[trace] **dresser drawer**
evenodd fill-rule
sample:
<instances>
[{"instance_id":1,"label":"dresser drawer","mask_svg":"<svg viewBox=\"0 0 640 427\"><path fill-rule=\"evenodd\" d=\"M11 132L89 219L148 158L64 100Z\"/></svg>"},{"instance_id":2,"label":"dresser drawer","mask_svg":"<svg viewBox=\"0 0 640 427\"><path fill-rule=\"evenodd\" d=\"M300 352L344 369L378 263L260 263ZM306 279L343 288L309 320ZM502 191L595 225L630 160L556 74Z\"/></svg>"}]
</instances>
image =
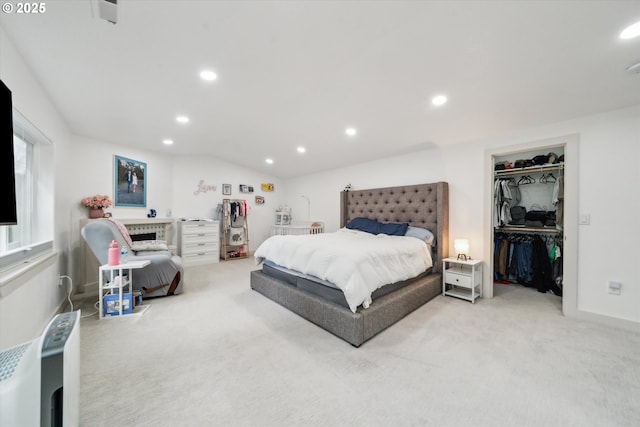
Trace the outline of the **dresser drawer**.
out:
<instances>
[{"instance_id":1,"label":"dresser drawer","mask_svg":"<svg viewBox=\"0 0 640 427\"><path fill-rule=\"evenodd\" d=\"M182 255L183 265L187 266L199 264L204 264L219 263L219 250L211 250L194 253L196 252Z\"/></svg>"},{"instance_id":2,"label":"dresser drawer","mask_svg":"<svg viewBox=\"0 0 640 427\"><path fill-rule=\"evenodd\" d=\"M202 233L190 235L185 235L181 236L181 245L184 246L193 244L204 243L208 243L210 242L217 243L219 238L218 234Z\"/></svg>"},{"instance_id":3,"label":"dresser drawer","mask_svg":"<svg viewBox=\"0 0 640 427\"><path fill-rule=\"evenodd\" d=\"M188 254L202 252L209 252L218 250L218 246L216 242L210 241L205 242L191 242L182 244L181 253L184 254Z\"/></svg>"},{"instance_id":4,"label":"dresser drawer","mask_svg":"<svg viewBox=\"0 0 640 427\"><path fill-rule=\"evenodd\" d=\"M182 230L182 236L186 238L189 236L219 236L219 231L218 227L197 227L185 226Z\"/></svg>"},{"instance_id":5,"label":"dresser drawer","mask_svg":"<svg viewBox=\"0 0 640 427\"><path fill-rule=\"evenodd\" d=\"M472 279L470 275L464 274L446 269L445 274L445 282L453 285L466 287L470 288L472 285Z\"/></svg>"}]
</instances>

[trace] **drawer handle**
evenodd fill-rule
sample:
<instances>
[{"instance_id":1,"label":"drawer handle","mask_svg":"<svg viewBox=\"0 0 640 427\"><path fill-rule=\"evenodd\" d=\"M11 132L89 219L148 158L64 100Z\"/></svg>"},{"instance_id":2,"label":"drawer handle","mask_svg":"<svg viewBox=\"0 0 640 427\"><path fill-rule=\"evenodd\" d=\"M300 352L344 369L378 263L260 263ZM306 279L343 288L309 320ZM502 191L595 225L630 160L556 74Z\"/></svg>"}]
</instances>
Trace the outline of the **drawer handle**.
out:
<instances>
[{"instance_id":1,"label":"drawer handle","mask_svg":"<svg viewBox=\"0 0 640 427\"><path fill-rule=\"evenodd\" d=\"M201 253L197 254L200 256L202 256L206 254L203 252Z\"/></svg>"},{"instance_id":2,"label":"drawer handle","mask_svg":"<svg viewBox=\"0 0 640 427\"><path fill-rule=\"evenodd\" d=\"M198 246L204 246L207 244L203 243L199 243Z\"/></svg>"},{"instance_id":3,"label":"drawer handle","mask_svg":"<svg viewBox=\"0 0 640 427\"><path fill-rule=\"evenodd\" d=\"M198 234L198 236L204 236L207 234L203 233L199 233L201 234Z\"/></svg>"},{"instance_id":4,"label":"drawer handle","mask_svg":"<svg viewBox=\"0 0 640 427\"><path fill-rule=\"evenodd\" d=\"M460 279L456 278L456 282L459 282L459 280Z\"/></svg>"}]
</instances>

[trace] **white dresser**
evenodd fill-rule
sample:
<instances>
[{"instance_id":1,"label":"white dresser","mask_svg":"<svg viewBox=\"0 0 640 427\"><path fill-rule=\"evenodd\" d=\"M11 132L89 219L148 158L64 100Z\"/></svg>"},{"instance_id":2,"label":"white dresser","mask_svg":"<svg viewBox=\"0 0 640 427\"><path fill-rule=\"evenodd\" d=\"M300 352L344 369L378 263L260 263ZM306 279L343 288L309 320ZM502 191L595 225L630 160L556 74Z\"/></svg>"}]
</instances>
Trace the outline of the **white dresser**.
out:
<instances>
[{"instance_id":1,"label":"white dresser","mask_svg":"<svg viewBox=\"0 0 640 427\"><path fill-rule=\"evenodd\" d=\"M178 221L178 249L184 265L188 266L212 263L218 263L220 257L219 246L219 221Z\"/></svg>"}]
</instances>

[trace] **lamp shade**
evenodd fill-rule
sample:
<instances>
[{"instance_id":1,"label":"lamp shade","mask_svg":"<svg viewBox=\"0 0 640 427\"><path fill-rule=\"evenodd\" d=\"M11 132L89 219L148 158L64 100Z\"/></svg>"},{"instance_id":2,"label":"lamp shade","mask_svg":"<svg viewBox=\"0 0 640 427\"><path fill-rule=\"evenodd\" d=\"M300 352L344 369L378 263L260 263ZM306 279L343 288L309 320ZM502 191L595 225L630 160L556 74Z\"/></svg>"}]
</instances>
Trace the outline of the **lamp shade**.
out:
<instances>
[{"instance_id":1,"label":"lamp shade","mask_svg":"<svg viewBox=\"0 0 640 427\"><path fill-rule=\"evenodd\" d=\"M466 239L455 239L454 244L455 252L459 255L468 255L469 249L469 241Z\"/></svg>"}]
</instances>

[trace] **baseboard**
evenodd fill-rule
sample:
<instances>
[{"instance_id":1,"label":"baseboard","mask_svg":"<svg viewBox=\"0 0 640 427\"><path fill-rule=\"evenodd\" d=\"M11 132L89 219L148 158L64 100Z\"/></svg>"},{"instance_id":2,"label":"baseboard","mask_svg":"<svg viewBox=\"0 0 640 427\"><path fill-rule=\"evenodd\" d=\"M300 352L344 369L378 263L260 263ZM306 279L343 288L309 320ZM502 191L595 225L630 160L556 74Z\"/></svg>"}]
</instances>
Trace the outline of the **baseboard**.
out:
<instances>
[{"instance_id":1,"label":"baseboard","mask_svg":"<svg viewBox=\"0 0 640 427\"><path fill-rule=\"evenodd\" d=\"M573 315L568 317L574 317L583 320L591 321L621 329L623 329L635 332L640 332L640 323L625 319L617 318L596 313L581 310L577 310Z\"/></svg>"}]
</instances>

